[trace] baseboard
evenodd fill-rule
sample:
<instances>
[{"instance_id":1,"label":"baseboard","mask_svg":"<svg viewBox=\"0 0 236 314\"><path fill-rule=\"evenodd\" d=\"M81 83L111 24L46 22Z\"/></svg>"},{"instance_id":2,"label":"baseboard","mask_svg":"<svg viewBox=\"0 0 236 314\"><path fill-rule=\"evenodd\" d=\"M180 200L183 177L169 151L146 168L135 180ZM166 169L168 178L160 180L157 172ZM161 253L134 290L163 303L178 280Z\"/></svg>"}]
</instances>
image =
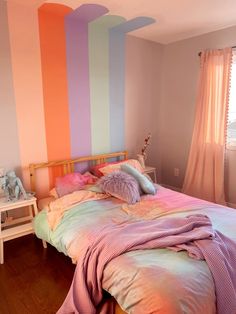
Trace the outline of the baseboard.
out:
<instances>
[{"instance_id":1,"label":"baseboard","mask_svg":"<svg viewBox=\"0 0 236 314\"><path fill-rule=\"evenodd\" d=\"M236 204L234 203L227 202L227 204L228 206L236 209Z\"/></svg>"},{"instance_id":2,"label":"baseboard","mask_svg":"<svg viewBox=\"0 0 236 314\"><path fill-rule=\"evenodd\" d=\"M181 192L181 188L176 187L164 184L159 184L168 189L169 189L179 192Z\"/></svg>"}]
</instances>

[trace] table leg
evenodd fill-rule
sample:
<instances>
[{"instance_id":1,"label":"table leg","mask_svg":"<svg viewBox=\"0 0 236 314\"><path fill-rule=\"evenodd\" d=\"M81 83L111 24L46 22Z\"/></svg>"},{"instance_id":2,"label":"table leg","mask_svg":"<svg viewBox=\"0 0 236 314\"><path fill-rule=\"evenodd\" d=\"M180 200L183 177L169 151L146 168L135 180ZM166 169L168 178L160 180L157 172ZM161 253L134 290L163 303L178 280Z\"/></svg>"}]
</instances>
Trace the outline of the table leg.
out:
<instances>
[{"instance_id":1,"label":"table leg","mask_svg":"<svg viewBox=\"0 0 236 314\"><path fill-rule=\"evenodd\" d=\"M35 201L33 205L34 211L34 215L38 214L38 210L36 202Z\"/></svg>"},{"instance_id":2,"label":"table leg","mask_svg":"<svg viewBox=\"0 0 236 314\"><path fill-rule=\"evenodd\" d=\"M0 239L0 264L3 264L4 262L4 251L3 244L4 246L3 242L3 239Z\"/></svg>"},{"instance_id":3,"label":"table leg","mask_svg":"<svg viewBox=\"0 0 236 314\"><path fill-rule=\"evenodd\" d=\"M29 207L29 214L31 218L31 220L32 220L34 216L33 215L33 205L29 205L28 209Z\"/></svg>"},{"instance_id":4,"label":"table leg","mask_svg":"<svg viewBox=\"0 0 236 314\"><path fill-rule=\"evenodd\" d=\"M154 182L157 183L157 181L156 170L154 170Z\"/></svg>"}]
</instances>

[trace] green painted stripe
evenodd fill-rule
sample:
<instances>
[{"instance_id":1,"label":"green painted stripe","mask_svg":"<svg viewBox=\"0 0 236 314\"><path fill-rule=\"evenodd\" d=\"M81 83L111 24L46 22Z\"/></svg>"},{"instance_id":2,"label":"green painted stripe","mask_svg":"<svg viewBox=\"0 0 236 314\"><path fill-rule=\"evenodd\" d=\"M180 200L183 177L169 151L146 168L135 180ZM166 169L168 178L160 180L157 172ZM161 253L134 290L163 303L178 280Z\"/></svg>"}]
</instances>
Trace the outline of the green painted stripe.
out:
<instances>
[{"instance_id":1,"label":"green painted stripe","mask_svg":"<svg viewBox=\"0 0 236 314\"><path fill-rule=\"evenodd\" d=\"M91 119L91 132L92 154L96 154L110 152L110 116L109 107L110 109L109 100L109 29L125 21L123 17L107 15L100 18L93 22L89 23L89 64L90 86Z\"/></svg>"}]
</instances>

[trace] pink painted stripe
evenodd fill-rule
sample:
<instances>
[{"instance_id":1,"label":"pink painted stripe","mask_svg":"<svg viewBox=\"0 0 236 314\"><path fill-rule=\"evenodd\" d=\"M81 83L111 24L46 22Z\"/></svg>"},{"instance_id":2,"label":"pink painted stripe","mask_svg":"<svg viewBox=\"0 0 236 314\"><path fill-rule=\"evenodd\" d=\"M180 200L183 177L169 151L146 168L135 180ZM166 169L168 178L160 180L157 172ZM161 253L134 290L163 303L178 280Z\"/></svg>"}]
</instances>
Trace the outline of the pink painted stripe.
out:
<instances>
[{"instance_id":1,"label":"pink painted stripe","mask_svg":"<svg viewBox=\"0 0 236 314\"><path fill-rule=\"evenodd\" d=\"M9 37L9 33L7 11L7 2L3 1L0 1L0 41L1 45L0 50L0 89L1 87L0 96L0 141L1 145L0 162L0 166L5 168L7 171L10 168L19 167L20 165L19 144L17 123L15 102L12 72L11 55Z\"/></svg>"},{"instance_id":2,"label":"pink painted stripe","mask_svg":"<svg viewBox=\"0 0 236 314\"><path fill-rule=\"evenodd\" d=\"M16 106L18 133L20 149L20 154L22 169L22 174L25 188L30 189L28 165L32 163L47 161L47 155L45 127L42 86L41 67L38 25L38 15L35 6L24 6L15 2L8 2L8 21L10 33L10 37L13 77ZM48 191L48 173L46 169L38 171L37 178L37 189L39 197L46 195ZM25 35L19 37L19 33Z\"/></svg>"}]
</instances>

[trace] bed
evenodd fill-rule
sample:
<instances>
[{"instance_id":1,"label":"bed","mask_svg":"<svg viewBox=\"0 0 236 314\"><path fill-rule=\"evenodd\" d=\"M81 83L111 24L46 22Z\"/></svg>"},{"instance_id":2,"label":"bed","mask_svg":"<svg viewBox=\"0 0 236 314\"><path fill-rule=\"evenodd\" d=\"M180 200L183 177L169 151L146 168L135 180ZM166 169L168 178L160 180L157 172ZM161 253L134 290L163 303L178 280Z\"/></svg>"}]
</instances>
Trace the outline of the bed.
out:
<instances>
[{"instance_id":1,"label":"bed","mask_svg":"<svg viewBox=\"0 0 236 314\"><path fill-rule=\"evenodd\" d=\"M141 249L131 250L118 255L106 264L102 275L101 284L104 291L114 298L108 300L112 306L106 313L163 313L173 314L182 313L193 314L197 313L212 314L219 313L216 290L212 274L205 260L191 258L185 250L177 251L162 247L164 248ZM236 242L236 211L231 208L221 206L185 195L165 188L156 184L156 195L142 195L140 202L130 205L121 200L114 197L99 198L78 204L74 203L63 211L60 220L56 220L56 225L50 224L48 210L43 208L34 220L35 233L39 238L55 247L59 251L70 257L75 264L79 262L86 242L90 241L92 233L98 227L102 230L111 223L117 226L134 223L176 219L184 219L188 216L200 215L209 217L214 229ZM94 162L98 164L115 158L127 160L127 151L112 154L92 156L70 160L30 165L30 169L32 189L36 191L36 170L45 167L62 166L64 173L73 172L74 164L81 162ZM221 314L223 306L226 312L227 303L221 305ZM114 306L114 299L118 302ZM55 221L54 217L51 221Z\"/></svg>"}]
</instances>

